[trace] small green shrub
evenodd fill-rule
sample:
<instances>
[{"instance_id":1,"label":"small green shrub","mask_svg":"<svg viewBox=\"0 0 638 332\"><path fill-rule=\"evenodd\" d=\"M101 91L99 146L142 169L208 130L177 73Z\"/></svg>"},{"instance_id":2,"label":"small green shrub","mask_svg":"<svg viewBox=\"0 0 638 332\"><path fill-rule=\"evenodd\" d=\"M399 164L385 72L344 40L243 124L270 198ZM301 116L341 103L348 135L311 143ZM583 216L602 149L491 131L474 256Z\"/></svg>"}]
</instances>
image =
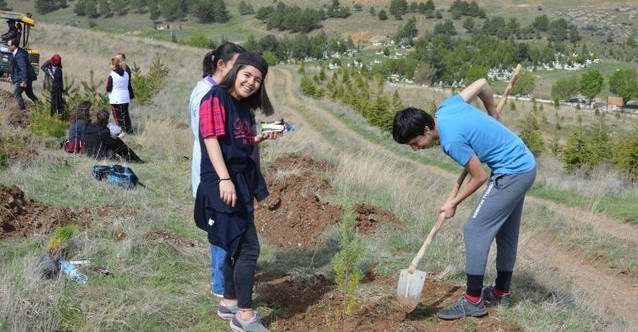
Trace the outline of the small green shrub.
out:
<instances>
[{"instance_id":1,"label":"small green shrub","mask_svg":"<svg viewBox=\"0 0 638 332\"><path fill-rule=\"evenodd\" d=\"M135 63L132 67L133 78L131 83L135 94L135 100L138 105L143 105L148 103L151 99L164 85L169 72L168 67L162 63L160 57L156 56L151 64L147 73L143 74L140 68Z\"/></svg>"},{"instance_id":2,"label":"small green shrub","mask_svg":"<svg viewBox=\"0 0 638 332\"><path fill-rule=\"evenodd\" d=\"M56 255L66 246L68 242L72 237L76 229L74 225L66 225L56 229L56 230L50 237L47 244L47 252L52 255Z\"/></svg>"},{"instance_id":3,"label":"small green shrub","mask_svg":"<svg viewBox=\"0 0 638 332\"><path fill-rule=\"evenodd\" d=\"M529 112L526 117L523 124L523 128L520 134L520 136L523 141L534 155L537 156L541 155L545 148L539 123L536 116L536 112Z\"/></svg>"},{"instance_id":4,"label":"small green shrub","mask_svg":"<svg viewBox=\"0 0 638 332\"><path fill-rule=\"evenodd\" d=\"M339 240L340 250L336 255L333 262L333 269L335 273L335 280L337 285L337 289L344 294L345 298L343 312L344 316L349 316L355 311L357 303L356 293L364 274L360 266L363 258L364 249L362 244L356 236L355 229L355 219L351 214L347 214L344 218L339 228Z\"/></svg>"},{"instance_id":5,"label":"small green shrub","mask_svg":"<svg viewBox=\"0 0 638 332\"><path fill-rule=\"evenodd\" d=\"M48 106L44 106L44 104L39 104L31 114L28 130L32 135L43 137L49 137L60 138L65 136L68 127L68 123L59 118L57 115L51 115Z\"/></svg>"}]
</instances>

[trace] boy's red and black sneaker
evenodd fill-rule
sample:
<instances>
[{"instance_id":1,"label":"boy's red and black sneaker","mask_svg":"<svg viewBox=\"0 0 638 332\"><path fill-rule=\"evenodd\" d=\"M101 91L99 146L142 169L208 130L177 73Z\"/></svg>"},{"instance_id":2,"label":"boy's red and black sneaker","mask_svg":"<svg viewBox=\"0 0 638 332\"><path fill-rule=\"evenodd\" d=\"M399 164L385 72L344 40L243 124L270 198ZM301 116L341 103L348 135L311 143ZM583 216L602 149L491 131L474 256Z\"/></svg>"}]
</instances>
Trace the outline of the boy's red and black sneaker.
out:
<instances>
[{"instance_id":1,"label":"boy's red and black sneaker","mask_svg":"<svg viewBox=\"0 0 638 332\"><path fill-rule=\"evenodd\" d=\"M511 293L499 294L493 286L489 286L482 289L482 297L486 305L491 306L495 306L505 308L511 307Z\"/></svg>"}]
</instances>

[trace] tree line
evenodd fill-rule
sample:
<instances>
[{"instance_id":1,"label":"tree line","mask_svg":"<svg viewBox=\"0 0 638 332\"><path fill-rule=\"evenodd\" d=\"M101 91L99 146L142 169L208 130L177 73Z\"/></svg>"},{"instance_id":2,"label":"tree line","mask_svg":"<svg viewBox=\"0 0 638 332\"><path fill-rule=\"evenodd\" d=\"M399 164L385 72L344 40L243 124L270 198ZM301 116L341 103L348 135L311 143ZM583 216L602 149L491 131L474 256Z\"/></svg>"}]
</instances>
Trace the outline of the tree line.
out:
<instances>
[{"instance_id":1,"label":"tree line","mask_svg":"<svg viewBox=\"0 0 638 332\"><path fill-rule=\"evenodd\" d=\"M292 59L301 60L308 58L322 59L326 58L331 54L340 53L344 53L355 48L354 42L350 39L345 40L338 37L328 37L323 31L313 35L299 34L290 37L278 38L273 35L267 35L257 40L253 35L249 36L244 46L247 49L256 52L261 53L269 63L274 64Z\"/></svg>"},{"instance_id":2,"label":"tree line","mask_svg":"<svg viewBox=\"0 0 638 332\"><path fill-rule=\"evenodd\" d=\"M346 18L350 16L351 12L349 7L345 7L340 5L338 0L333 0L331 4L326 10L322 9L304 8L297 6L289 6L282 2L278 2L276 6L267 6L259 8L256 13L255 17L265 23L268 30L275 28L282 31L289 30L292 32L308 32L321 27L321 21L330 18Z\"/></svg>"},{"instance_id":3,"label":"tree line","mask_svg":"<svg viewBox=\"0 0 638 332\"><path fill-rule=\"evenodd\" d=\"M190 15L196 18L203 23L223 23L230 19L224 0L75 0L75 4L73 8L74 13L79 16L86 16L90 18L109 17L116 15L126 15L131 11L137 13L149 13L151 20L157 20L162 18L168 21L172 21L184 18ZM68 6L67 0L36 0L35 7L38 13L45 14Z\"/></svg>"},{"instance_id":4,"label":"tree line","mask_svg":"<svg viewBox=\"0 0 638 332\"><path fill-rule=\"evenodd\" d=\"M605 82L604 76L597 69L591 69L580 75L561 78L552 85L551 94L556 103L562 100L566 100L579 94L587 98L591 102L603 89ZM632 69L620 69L615 71L612 75L608 77L607 82L609 85L610 92L618 96L622 97L625 103L634 100L638 100L638 75L636 71Z\"/></svg>"}]
</instances>

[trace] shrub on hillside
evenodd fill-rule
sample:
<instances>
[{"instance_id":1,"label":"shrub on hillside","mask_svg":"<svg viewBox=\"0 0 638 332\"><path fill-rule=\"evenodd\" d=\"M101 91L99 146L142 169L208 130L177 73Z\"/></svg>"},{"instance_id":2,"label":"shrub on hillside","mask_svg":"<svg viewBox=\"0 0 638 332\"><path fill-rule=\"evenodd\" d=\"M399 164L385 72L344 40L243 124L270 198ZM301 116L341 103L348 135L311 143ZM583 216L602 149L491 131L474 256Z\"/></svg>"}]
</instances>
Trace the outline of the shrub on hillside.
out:
<instances>
[{"instance_id":1,"label":"shrub on hillside","mask_svg":"<svg viewBox=\"0 0 638 332\"><path fill-rule=\"evenodd\" d=\"M160 57L156 56L151 64L147 73L143 74L140 68L135 64L133 65L132 70L133 75L132 84L135 94L135 100L138 105L143 105L148 103L157 91L163 87L169 71L167 66L162 62Z\"/></svg>"},{"instance_id":2,"label":"shrub on hillside","mask_svg":"<svg viewBox=\"0 0 638 332\"><path fill-rule=\"evenodd\" d=\"M7 6L6 0L0 0L0 10L5 10L10 11L11 9L12 8L8 7L8 4Z\"/></svg>"},{"instance_id":3,"label":"shrub on hillside","mask_svg":"<svg viewBox=\"0 0 638 332\"><path fill-rule=\"evenodd\" d=\"M630 137L621 142L617 146L617 150L614 162L616 166L625 172L634 181L638 182L638 127L635 127Z\"/></svg>"},{"instance_id":4,"label":"shrub on hillside","mask_svg":"<svg viewBox=\"0 0 638 332\"><path fill-rule=\"evenodd\" d=\"M254 15L255 13L253 6L249 3L246 3L244 0L240 1L238 8L240 15Z\"/></svg>"},{"instance_id":5,"label":"shrub on hillside","mask_svg":"<svg viewBox=\"0 0 638 332\"><path fill-rule=\"evenodd\" d=\"M39 103L31 113L29 122L28 131L35 136L60 138L65 136L68 128L68 123L55 115L51 116L49 105Z\"/></svg>"},{"instance_id":6,"label":"shrub on hillside","mask_svg":"<svg viewBox=\"0 0 638 332\"><path fill-rule=\"evenodd\" d=\"M81 102L86 101L90 101L92 104L94 109L100 109L108 106L109 104L107 95L103 93L103 86L99 83L95 83L93 72L91 70L88 81L81 81L77 85L75 80L65 78L64 83L65 81L64 93L66 105L66 110L67 114L74 111Z\"/></svg>"},{"instance_id":7,"label":"shrub on hillside","mask_svg":"<svg viewBox=\"0 0 638 332\"><path fill-rule=\"evenodd\" d=\"M339 228L339 243L340 251L335 255L333 263L333 269L335 273L335 281L338 289L345 297L343 314L347 316L353 313L357 303L356 298L357 290L364 274L360 266L363 256L363 246L359 239L356 238L354 217L350 215L344 218Z\"/></svg>"},{"instance_id":8,"label":"shrub on hillside","mask_svg":"<svg viewBox=\"0 0 638 332\"><path fill-rule=\"evenodd\" d=\"M584 169L588 171L601 164L610 163L613 159L613 149L609 134L609 128L605 123L602 115L594 125L591 130L586 132L582 127L572 132L569 137L565 145L562 149L563 154L562 159L564 166L568 171L572 171L576 169Z\"/></svg>"},{"instance_id":9,"label":"shrub on hillside","mask_svg":"<svg viewBox=\"0 0 638 332\"><path fill-rule=\"evenodd\" d=\"M535 156L540 156L545 148L539 123L535 112L528 112L524 120L520 137L530 150Z\"/></svg>"}]
</instances>

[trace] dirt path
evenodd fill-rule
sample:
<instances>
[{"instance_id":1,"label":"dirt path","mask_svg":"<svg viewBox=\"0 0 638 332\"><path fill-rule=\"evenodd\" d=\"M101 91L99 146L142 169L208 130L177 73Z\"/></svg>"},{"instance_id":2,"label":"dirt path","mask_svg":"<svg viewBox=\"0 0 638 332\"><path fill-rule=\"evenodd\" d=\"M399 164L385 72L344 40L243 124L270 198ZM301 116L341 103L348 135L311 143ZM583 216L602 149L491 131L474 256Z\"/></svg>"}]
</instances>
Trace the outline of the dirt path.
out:
<instances>
[{"instance_id":1,"label":"dirt path","mask_svg":"<svg viewBox=\"0 0 638 332\"><path fill-rule=\"evenodd\" d=\"M300 107L321 117L325 124L338 132L340 136L345 137L351 142L356 142L358 148L372 151L385 157L412 164L426 171L448 179L450 183L454 182L457 175L436 167L427 165L411 159L399 153L392 151L381 145L368 141L329 112L323 110L310 99L300 100L292 85L296 82L291 71L284 68L277 68L275 76L280 88L281 83L285 84L286 100L282 101L278 100L278 105L290 105L294 108ZM530 203L541 205L559 214L569 221L589 225L598 233L611 235L616 238L638 244L638 227L623 222L603 214L582 210L547 200L529 196L525 199ZM304 117L299 110L290 109L300 118ZM304 120L305 128L313 127L308 122Z\"/></svg>"},{"instance_id":2,"label":"dirt path","mask_svg":"<svg viewBox=\"0 0 638 332\"><path fill-rule=\"evenodd\" d=\"M635 314L635 307L633 299L638 298L638 285L634 285L635 281L631 277L619 276L606 266L602 268L575 255L568 253L557 245L548 241L541 235L522 245L523 258L541 266L546 266L573 281L574 285L583 292L586 300L596 304L603 312L625 321L633 326L638 326L638 318ZM286 100L277 100L277 105L289 105L286 109L295 112L295 118L314 134L320 132L305 120L300 108L321 117L323 124L332 128L341 136L358 145L358 149L371 150L386 157L410 163L426 171L449 179L452 184L456 176L441 169L414 161L398 153L393 152L384 147L368 141L346 126L338 119L330 113L319 108L310 100L301 100L296 94L293 87L295 81L291 72L284 68L277 68L273 70L277 88L284 88L286 92ZM530 197L528 203L541 205L556 212L570 222L591 225L596 232L607 234L620 239L638 243L638 229L606 216L565 206L546 200Z\"/></svg>"},{"instance_id":3,"label":"dirt path","mask_svg":"<svg viewBox=\"0 0 638 332\"><path fill-rule=\"evenodd\" d=\"M548 248L555 246L539 236L535 236L521 246L521 259L526 260L531 264L556 272L573 282L576 288L583 292L584 296L583 300L592 304L587 306L600 313L602 318L606 316L606 320L621 319L629 324L628 330L638 329L638 315L636 315L636 307L635 300L638 296L638 279L629 277L620 277L616 271L606 267L597 266L580 257L577 253L566 253L559 250L553 250L548 255Z\"/></svg>"}]
</instances>

